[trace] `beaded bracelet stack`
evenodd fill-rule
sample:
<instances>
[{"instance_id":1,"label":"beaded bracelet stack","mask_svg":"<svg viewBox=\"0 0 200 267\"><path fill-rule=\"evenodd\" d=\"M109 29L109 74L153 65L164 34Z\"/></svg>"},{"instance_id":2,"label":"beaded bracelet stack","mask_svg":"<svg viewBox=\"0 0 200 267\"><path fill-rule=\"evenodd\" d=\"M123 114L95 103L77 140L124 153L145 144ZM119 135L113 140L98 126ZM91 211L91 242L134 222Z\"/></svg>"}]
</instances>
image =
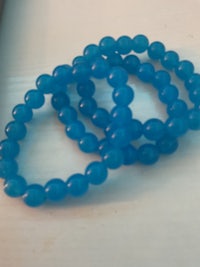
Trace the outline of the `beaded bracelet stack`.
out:
<instances>
[{"instance_id":1,"label":"beaded bracelet stack","mask_svg":"<svg viewBox=\"0 0 200 267\"><path fill-rule=\"evenodd\" d=\"M200 74L195 73L193 64L187 60L180 60L178 54L174 51L166 51L164 44L156 41L149 44L147 37L140 34L133 38L122 36L116 40L111 37L105 37L100 40L99 45L91 44L84 49L83 55L74 58L72 65L62 65L55 68L52 75L44 74L38 77L36 81L36 89L30 90L25 94L24 103L15 106L12 112L14 120L8 123L5 128L6 139L0 142L0 177L4 179L4 192L11 197L21 197L26 204L31 207L37 207L44 204L46 200L57 201L64 199L68 194L75 197L81 196L87 192L89 185L100 185L107 179L109 169L116 169L123 165L131 165L137 162L147 165L153 164L158 161L160 154L170 154L176 151L178 144L177 138L183 135L189 130L200 130ZM51 104L56 111L59 119L65 126L66 135L71 139L77 142L80 150L86 153L99 153L100 161L91 162L86 168L84 174L78 173L72 175L65 181L59 178L54 178L48 181L45 186L34 184L28 185L25 179L17 173L18 165L15 159L20 151L19 142L27 135L26 124L30 122L33 116L33 110L41 108L45 101L44 94L52 94ZM164 122L156 118L150 119L143 123L133 117L132 112L129 106L134 98L134 90L128 84L128 75L135 75L141 82L152 84L158 93L159 100L167 106L168 119ZM97 106L97 102L94 97L95 89L95 81L104 78L113 89L112 96L114 105L110 112L103 108ZM100 141L94 133L86 131L86 126L78 117L77 111L70 103L70 93L66 90L69 84L75 84L77 93L82 98L78 104L79 111L85 116L89 118L94 125L103 131L105 137ZM172 70L183 83L188 92L190 101L194 104L194 108L189 108L185 101L180 98L178 87L171 82L171 74ZM155 70L154 65L148 62L141 62L136 55L146 52L152 61L157 61L166 69ZM133 146L132 141L139 139L144 136L149 141L138 148Z\"/></svg>"}]
</instances>

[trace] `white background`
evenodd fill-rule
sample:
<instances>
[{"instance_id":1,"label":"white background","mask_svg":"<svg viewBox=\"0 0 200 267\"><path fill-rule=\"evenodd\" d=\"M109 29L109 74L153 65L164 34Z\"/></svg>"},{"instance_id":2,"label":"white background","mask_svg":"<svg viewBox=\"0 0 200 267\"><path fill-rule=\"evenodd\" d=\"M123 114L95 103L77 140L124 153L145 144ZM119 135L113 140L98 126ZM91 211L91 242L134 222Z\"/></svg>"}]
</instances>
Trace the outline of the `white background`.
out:
<instances>
[{"instance_id":1,"label":"white background","mask_svg":"<svg viewBox=\"0 0 200 267\"><path fill-rule=\"evenodd\" d=\"M33 267L37 266L82 267L114 266L119 267L199 267L200 255L200 138L199 132L191 132L181 140L179 150L173 156L163 158L153 167L136 166L126 167L111 172L108 181L100 187L93 187L87 195L80 199L66 201L58 205L48 205L38 209L31 209L25 206L21 200L8 198L3 192L3 181L0 182L0 267ZM4 126L11 118L12 107L18 103L22 103L25 92L35 86L34 81L40 73L50 73L56 65L70 62L77 55L81 54L84 46L90 43L97 43L102 36L111 35L117 38L121 35L133 36L139 33L145 33L151 41L162 40L168 49L173 49L179 52L181 58L192 60L196 67L196 72L200 71L200 15L200 0L159 0L122 1L116 0L33 0L7 0L3 14L0 37L0 139L4 139ZM35 113L35 117L29 126L29 133L23 143L21 153L19 157L20 173L26 177L28 181L45 183L50 177L61 177L65 179L72 173L83 172L86 164L99 157L82 154L73 142L65 137L63 126L58 123L55 115L48 103L47 98L47 104L42 110ZM139 83L136 92L135 103L132 107L135 115L144 120L152 116L162 117L163 108L158 102L152 88L146 87ZM108 99L106 105L113 105L109 101L110 93L101 88L100 83L98 93L100 105ZM76 102L76 96L72 95L74 102Z\"/></svg>"}]
</instances>

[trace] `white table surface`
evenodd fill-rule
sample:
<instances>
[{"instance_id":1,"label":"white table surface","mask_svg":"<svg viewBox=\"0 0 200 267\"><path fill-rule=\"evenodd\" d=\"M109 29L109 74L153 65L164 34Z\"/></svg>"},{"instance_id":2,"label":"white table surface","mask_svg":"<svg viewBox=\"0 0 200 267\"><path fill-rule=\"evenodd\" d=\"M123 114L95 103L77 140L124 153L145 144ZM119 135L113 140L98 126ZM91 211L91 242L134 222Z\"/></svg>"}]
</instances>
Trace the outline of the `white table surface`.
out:
<instances>
[{"instance_id":1,"label":"white table surface","mask_svg":"<svg viewBox=\"0 0 200 267\"><path fill-rule=\"evenodd\" d=\"M53 206L48 205L37 209L31 209L25 206L21 200L8 198L3 192L3 181L0 182L0 267L33 267L52 266L65 267L111 267L199 267L200 251L200 133L190 132L180 142L180 149L170 157L162 157L160 161L152 167L137 166L125 167L111 172L108 181L100 187L93 187L85 197ZM84 46L90 43L97 43L100 38L106 35L117 37L125 34L133 36L140 32L146 34L151 41L162 40L168 49L176 49L181 57L192 60L196 67L196 71L200 71L200 15L200 0L149 0L123 0L103 0L99 1L91 0L6 0L0 31L0 139L4 139L4 126L11 118L11 111L13 106L23 101L23 96L28 89L34 88L34 81L40 73L50 73L57 64L70 63L75 55L80 55ZM50 177L62 177L66 179L72 173L83 172L86 164L99 157L81 153L73 142L65 137L63 126L59 124L47 100L47 104L41 111L37 111L33 120L29 126L29 133L23 143L19 158L20 172L31 182L45 183ZM135 116L144 120L152 116L164 117L164 107L160 105L152 88L132 80L132 86L137 85L135 102L132 107ZM109 88L102 89L100 82L98 92L99 104L111 106ZM77 97L73 94L73 102L77 102Z\"/></svg>"}]
</instances>

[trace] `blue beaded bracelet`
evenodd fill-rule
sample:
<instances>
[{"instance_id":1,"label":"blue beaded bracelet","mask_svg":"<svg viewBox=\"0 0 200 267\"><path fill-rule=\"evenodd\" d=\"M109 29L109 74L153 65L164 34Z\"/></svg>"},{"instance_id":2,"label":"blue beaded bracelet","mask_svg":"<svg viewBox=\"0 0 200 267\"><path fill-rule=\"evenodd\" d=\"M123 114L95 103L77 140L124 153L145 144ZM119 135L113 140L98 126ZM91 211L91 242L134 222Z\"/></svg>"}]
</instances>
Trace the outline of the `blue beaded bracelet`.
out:
<instances>
[{"instance_id":1,"label":"blue beaded bracelet","mask_svg":"<svg viewBox=\"0 0 200 267\"><path fill-rule=\"evenodd\" d=\"M45 200L56 201L63 199L67 195L80 196L87 192L89 184L97 185L102 183L106 180L109 168L114 169L124 164L133 164L137 160L144 164L154 164L158 159L160 153L169 154L175 151L178 146L177 138L186 133L188 129L195 130L200 129L200 75L195 73L193 64L186 60L180 61L177 53L173 51L165 51L165 46L160 42L149 43L148 39L143 35L137 35L132 39L127 36L120 37L117 41L110 37L105 37L101 39L98 46L94 44L88 46L84 49L83 56L76 57L73 61L72 66L68 65L59 66L55 68L52 75L44 74L38 77L36 84L38 90L31 90L27 92L24 99L25 103L17 105L12 112L14 120L5 127L7 138L0 143L0 177L4 178L4 192L11 197L22 197L25 203L31 207L37 207L43 204ZM44 94L52 94L52 105L58 112L58 117L66 126L66 133L69 138L78 141L80 149L86 153L99 152L102 160L90 163L87 167L84 174L75 174L69 177L66 182L57 178L51 179L44 187L38 184L27 185L26 179L17 174L18 166L15 160L20 151L18 141L23 139L26 135L26 128L25 124L31 121L33 114L32 110L40 108L44 103ZM134 99L133 89L127 84L128 74L135 75L142 81L151 83L158 91L159 99L166 104L169 117L165 123L155 118L150 119L143 124L138 120L132 117L132 113L128 106ZM175 74L183 81L189 93L189 97L195 107L189 110L185 101L178 98L178 88L170 82L170 74L163 70L156 71L151 63L141 63L138 57L131 52L142 53L146 51L151 60L159 60L163 67L170 71L174 70ZM77 117L77 112L70 104L70 94L66 92L66 85L77 82L77 92L82 98L79 104L79 111L90 118L94 125L102 129L105 134L105 138L99 141L93 133L86 133L84 124ZM109 84L114 88L112 96L116 106L109 112L102 108L97 107L97 103L93 97L95 86L91 78L102 79L106 78ZM142 135L156 144L146 143L137 149L131 144L132 140L139 139Z\"/></svg>"}]
</instances>

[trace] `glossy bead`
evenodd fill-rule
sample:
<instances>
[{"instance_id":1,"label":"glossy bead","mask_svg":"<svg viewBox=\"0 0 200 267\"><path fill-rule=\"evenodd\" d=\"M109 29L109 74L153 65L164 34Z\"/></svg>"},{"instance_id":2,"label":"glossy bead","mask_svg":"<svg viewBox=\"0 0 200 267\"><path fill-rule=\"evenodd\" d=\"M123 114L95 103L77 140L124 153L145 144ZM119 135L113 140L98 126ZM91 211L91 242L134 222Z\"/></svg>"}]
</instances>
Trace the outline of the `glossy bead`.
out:
<instances>
[{"instance_id":1,"label":"glossy bead","mask_svg":"<svg viewBox=\"0 0 200 267\"><path fill-rule=\"evenodd\" d=\"M196 110L192 109L188 111L188 118L189 128L192 130L200 130L200 110Z\"/></svg>"},{"instance_id":2,"label":"glossy bead","mask_svg":"<svg viewBox=\"0 0 200 267\"><path fill-rule=\"evenodd\" d=\"M135 51L137 53L142 53L146 51L148 47L149 43L149 42L146 36L139 34L140 35L136 35L133 39L132 41L132 45L133 51Z\"/></svg>"},{"instance_id":3,"label":"glossy bead","mask_svg":"<svg viewBox=\"0 0 200 267\"><path fill-rule=\"evenodd\" d=\"M179 92L178 91L177 87L173 85L170 84L159 90L159 98L162 102L166 104L170 104L176 101L178 97Z\"/></svg>"},{"instance_id":4,"label":"glossy bead","mask_svg":"<svg viewBox=\"0 0 200 267\"><path fill-rule=\"evenodd\" d=\"M18 167L17 162L11 159L0 159L0 178L7 178L12 175L16 174L16 173L18 169Z\"/></svg>"},{"instance_id":5,"label":"glossy bead","mask_svg":"<svg viewBox=\"0 0 200 267\"><path fill-rule=\"evenodd\" d=\"M120 54L124 55L130 53L132 49L132 39L130 37L126 36L122 36L118 38L117 41L117 50Z\"/></svg>"},{"instance_id":6,"label":"glossy bead","mask_svg":"<svg viewBox=\"0 0 200 267\"><path fill-rule=\"evenodd\" d=\"M13 117L16 121L21 122L23 123L28 122L32 119L33 115L33 112L32 111L27 105L23 104L17 104L19 105L15 106L12 112Z\"/></svg>"},{"instance_id":7,"label":"glossy bead","mask_svg":"<svg viewBox=\"0 0 200 267\"><path fill-rule=\"evenodd\" d=\"M180 118L169 118L166 122L167 131L169 135L176 138L183 135L187 132L188 128L189 124L188 126L188 121L187 119L183 117L178 117Z\"/></svg>"},{"instance_id":8,"label":"glossy bead","mask_svg":"<svg viewBox=\"0 0 200 267\"><path fill-rule=\"evenodd\" d=\"M152 43L151 43L148 48L148 54L151 59L156 60L163 58L163 57L165 53L165 47L163 43L156 41Z\"/></svg>"},{"instance_id":9,"label":"glossy bead","mask_svg":"<svg viewBox=\"0 0 200 267\"><path fill-rule=\"evenodd\" d=\"M30 207L38 207L42 205L46 200L46 196L45 192L44 187L38 184L33 184L28 186L23 196L23 200L26 205Z\"/></svg>"},{"instance_id":10,"label":"glossy bead","mask_svg":"<svg viewBox=\"0 0 200 267\"><path fill-rule=\"evenodd\" d=\"M5 132L9 139L17 141L18 140L19 140L23 139L26 135L26 128L24 124L19 122L13 121L12 121L8 123L5 128Z\"/></svg>"},{"instance_id":11,"label":"glossy bead","mask_svg":"<svg viewBox=\"0 0 200 267\"><path fill-rule=\"evenodd\" d=\"M100 50L103 55L107 55L107 56L111 55L115 52L117 48L117 44L114 38L109 36L105 36L107 37L102 38L99 43L99 48Z\"/></svg>"},{"instance_id":12,"label":"glossy bead","mask_svg":"<svg viewBox=\"0 0 200 267\"><path fill-rule=\"evenodd\" d=\"M95 92L95 85L91 80L87 80L89 81L82 83L78 83L76 88L77 90L77 94L78 92L79 96L87 98L92 97Z\"/></svg>"},{"instance_id":13,"label":"glossy bead","mask_svg":"<svg viewBox=\"0 0 200 267\"><path fill-rule=\"evenodd\" d=\"M150 165L156 163L158 161L159 157L159 153L155 145L151 144L145 144L141 146L140 147L138 150L138 158L139 162L146 165Z\"/></svg>"},{"instance_id":14,"label":"glossy bead","mask_svg":"<svg viewBox=\"0 0 200 267\"><path fill-rule=\"evenodd\" d=\"M54 93L55 91L56 86L54 77L51 77L53 76L47 74L43 74L38 77L36 81L36 85L39 91L40 90L43 94L47 94Z\"/></svg>"},{"instance_id":15,"label":"glossy bead","mask_svg":"<svg viewBox=\"0 0 200 267\"><path fill-rule=\"evenodd\" d=\"M117 128L118 130L119 125L118 125L114 122L112 122L108 124L104 130L104 134L105 132L106 137L110 138L113 133Z\"/></svg>"},{"instance_id":16,"label":"glossy bead","mask_svg":"<svg viewBox=\"0 0 200 267\"><path fill-rule=\"evenodd\" d=\"M12 140L6 139L0 142L0 157L4 158L5 159L12 159L14 158L19 154L20 148L18 143Z\"/></svg>"},{"instance_id":17,"label":"glossy bead","mask_svg":"<svg viewBox=\"0 0 200 267\"><path fill-rule=\"evenodd\" d=\"M76 82L84 82L88 81L91 74L91 72L88 64L84 63L77 63L79 64L75 64L72 69L72 73L74 78Z\"/></svg>"},{"instance_id":18,"label":"glossy bead","mask_svg":"<svg viewBox=\"0 0 200 267\"><path fill-rule=\"evenodd\" d=\"M68 124L72 122L76 121L77 117L77 113L75 109L73 107L69 106L63 108L59 111L58 116L59 119L62 123L67 124Z\"/></svg>"},{"instance_id":19,"label":"glossy bead","mask_svg":"<svg viewBox=\"0 0 200 267\"><path fill-rule=\"evenodd\" d=\"M175 68L175 66L176 68L179 62L179 58L178 54L174 51L166 51L164 54L163 59L162 57L161 62L164 68L165 67L167 69L171 70Z\"/></svg>"},{"instance_id":20,"label":"glossy bead","mask_svg":"<svg viewBox=\"0 0 200 267\"><path fill-rule=\"evenodd\" d=\"M97 162L93 162L88 165L85 171L85 176L89 183L95 185L99 185L103 183L106 179L108 175L108 172L105 163L95 161Z\"/></svg>"},{"instance_id":21,"label":"glossy bead","mask_svg":"<svg viewBox=\"0 0 200 267\"><path fill-rule=\"evenodd\" d=\"M134 55L129 55L125 57L123 61L123 66L129 74L136 74L140 65L140 61L138 57Z\"/></svg>"},{"instance_id":22,"label":"glossy bead","mask_svg":"<svg viewBox=\"0 0 200 267\"><path fill-rule=\"evenodd\" d=\"M149 63L142 63L139 67L137 74L138 78L144 82L147 82L148 83L153 81L155 71L153 65Z\"/></svg>"},{"instance_id":23,"label":"glossy bead","mask_svg":"<svg viewBox=\"0 0 200 267\"><path fill-rule=\"evenodd\" d=\"M113 123L115 123L115 124L120 126L128 124L131 120L132 118L132 112L130 108L121 106L115 106L111 111L111 118Z\"/></svg>"},{"instance_id":24,"label":"glossy bead","mask_svg":"<svg viewBox=\"0 0 200 267\"><path fill-rule=\"evenodd\" d=\"M99 153L101 156L105 154L107 151L108 150L112 149L112 147L107 138L105 138L101 140L100 139L98 149Z\"/></svg>"},{"instance_id":25,"label":"glossy bead","mask_svg":"<svg viewBox=\"0 0 200 267\"><path fill-rule=\"evenodd\" d=\"M91 153L97 151L98 147L98 140L96 136L94 134L90 133L86 133L83 137L80 138L78 142L80 150L86 153Z\"/></svg>"},{"instance_id":26,"label":"glossy bead","mask_svg":"<svg viewBox=\"0 0 200 267\"><path fill-rule=\"evenodd\" d=\"M158 70L160 71L156 71L154 76L153 83L154 87L159 90L163 88L164 88L169 85L171 79L170 74L166 71L162 70Z\"/></svg>"},{"instance_id":27,"label":"glossy bead","mask_svg":"<svg viewBox=\"0 0 200 267\"><path fill-rule=\"evenodd\" d=\"M115 129L110 136L109 140L110 144L114 146L115 147L119 148L123 148L127 146L131 141L131 134L128 129L129 128L124 127L120 127L116 129Z\"/></svg>"},{"instance_id":28,"label":"glossy bead","mask_svg":"<svg viewBox=\"0 0 200 267\"><path fill-rule=\"evenodd\" d=\"M124 161L124 157L123 153L121 149L113 148L111 148L104 152L103 156L103 160L108 168L111 169L116 169L120 167L123 163Z\"/></svg>"},{"instance_id":29,"label":"glossy bead","mask_svg":"<svg viewBox=\"0 0 200 267\"><path fill-rule=\"evenodd\" d=\"M143 127L142 123L138 120L134 119L132 119L129 124L129 126L128 124L129 130L131 134L131 138L132 140L136 140L140 138L143 132Z\"/></svg>"},{"instance_id":30,"label":"glossy bead","mask_svg":"<svg viewBox=\"0 0 200 267\"><path fill-rule=\"evenodd\" d=\"M185 81L185 85L188 90L192 90L193 88L193 90L199 88L200 84L200 74L197 74L195 73L191 75L190 78Z\"/></svg>"},{"instance_id":31,"label":"glossy bead","mask_svg":"<svg viewBox=\"0 0 200 267\"><path fill-rule=\"evenodd\" d=\"M146 138L150 140L158 140L164 136L165 132L165 126L163 122L161 120L157 119L150 119L146 121L143 126L143 133Z\"/></svg>"},{"instance_id":32,"label":"glossy bead","mask_svg":"<svg viewBox=\"0 0 200 267\"><path fill-rule=\"evenodd\" d=\"M108 56L107 57L107 61L111 67L120 66L124 65L123 64L123 59L120 54L116 53L113 54Z\"/></svg>"},{"instance_id":33,"label":"glossy bead","mask_svg":"<svg viewBox=\"0 0 200 267\"><path fill-rule=\"evenodd\" d=\"M27 184L24 178L20 176L16 175L10 177L4 181L4 191L8 196L13 197L13 198L22 196L25 192L27 187Z\"/></svg>"},{"instance_id":34,"label":"glossy bead","mask_svg":"<svg viewBox=\"0 0 200 267\"><path fill-rule=\"evenodd\" d=\"M187 111L187 104L182 100L178 100L180 99L176 100L172 103L168 105L167 109L167 113L172 117L181 117L185 115Z\"/></svg>"},{"instance_id":35,"label":"glossy bead","mask_svg":"<svg viewBox=\"0 0 200 267\"><path fill-rule=\"evenodd\" d=\"M93 61L92 60L91 67L91 72L93 77L98 79L102 79L106 77L107 77L109 69L109 63L103 58L100 57L98 58Z\"/></svg>"},{"instance_id":36,"label":"glossy bead","mask_svg":"<svg viewBox=\"0 0 200 267\"><path fill-rule=\"evenodd\" d=\"M107 80L110 85L114 87L118 87L123 86L127 83L128 79L128 75L126 71L126 70L122 69L124 68L118 67L112 67L108 75Z\"/></svg>"},{"instance_id":37,"label":"glossy bead","mask_svg":"<svg viewBox=\"0 0 200 267\"><path fill-rule=\"evenodd\" d=\"M192 102L196 104L200 103L200 87L194 89L191 89L189 92L189 98Z\"/></svg>"},{"instance_id":38,"label":"glossy bead","mask_svg":"<svg viewBox=\"0 0 200 267\"><path fill-rule=\"evenodd\" d=\"M86 60L91 61L92 59L100 56L100 50L98 46L94 44L90 44L86 46L84 50L83 54L86 59Z\"/></svg>"},{"instance_id":39,"label":"glossy bead","mask_svg":"<svg viewBox=\"0 0 200 267\"><path fill-rule=\"evenodd\" d=\"M51 99L51 104L55 110L59 111L60 110L64 107L69 105L70 103L70 102L69 98L67 94L63 92L59 92L55 94L54 94Z\"/></svg>"},{"instance_id":40,"label":"glossy bead","mask_svg":"<svg viewBox=\"0 0 200 267\"><path fill-rule=\"evenodd\" d=\"M137 151L135 147L130 144L122 149L124 157L124 165L130 165L134 164L137 160Z\"/></svg>"},{"instance_id":41,"label":"glossy bead","mask_svg":"<svg viewBox=\"0 0 200 267\"><path fill-rule=\"evenodd\" d=\"M133 100L134 96L134 92L132 88L130 86L126 85L120 87L118 87L114 89L112 96L113 100L117 105L126 106L130 104Z\"/></svg>"},{"instance_id":42,"label":"glossy bead","mask_svg":"<svg viewBox=\"0 0 200 267\"><path fill-rule=\"evenodd\" d=\"M68 137L74 140L78 140L84 136L85 132L85 127L82 122L77 120L78 121L74 121L70 123L66 126L66 133Z\"/></svg>"},{"instance_id":43,"label":"glossy bead","mask_svg":"<svg viewBox=\"0 0 200 267\"><path fill-rule=\"evenodd\" d=\"M166 136L165 136L156 142L156 146L158 149L160 153L165 154L170 154L174 153L177 149L178 147L178 143L177 139L172 137Z\"/></svg>"},{"instance_id":44,"label":"glossy bead","mask_svg":"<svg viewBox=\"0 0 200 267\"><path fill-rule=\"evenodd\" d=\"M37 90L29 90L25 95L24 99L26 104L29 108L36 109L37 109L43 106L43 105L45 101L44 94Z\"/></svg>"},{"instance_id":45,"label":"glossy bead","mask_svg":"<svg viewBox=\"0 0 200 267\"><path fill-rule=\"evenodd\" d=\"M104 128L103 129L110 123L110 115L106 109L101 108L97 108L95 112L93 114L91 120L92 118L92 123L96 126L100 128Z\"/></svg>"},{"instance_id":46,"label":"glossy bead","mask_svg":"<svg viewBox=\"0 0 200 267\"><path fill-rule=\"evenodd\" d=\"M86 58L83 56L77 56L73 59L72 64L73 66L77 64L87 64L88 63Z\"/></svg>"},{"instance_id":47,"label":"glossy bead","mask_svg":"<svg viewBox=\"0 0 200 267\"><path fill-rule=\"evenodd\" d=\"M59 201L65 198L65 197L67 193L67 188L66 183L62 180L58 178L54 178L54 179L49 180L44 187L47 199L51 200L52 201Z\"/></svg>"},{"instance_id":48,"label":"glossy bead","mask_svg":"<svg viewBox=\"0 0 200 267\"><path fill-rule=\"evenodd\" d=\"M91 97L89 98L82 98L79 103L79 109L82 114L89 117L93 115L97 108L97 104L95 100L93 100L95 99Z\"/></svg>"},{"instance_id":49,"label":"glossy bead","mask_svg":"<svg viewBox=\"0 0 200 267\"><path fill-rule=\"evenodd\" d=\"M74 197L78 197L84 195L88 190L88 182L85 176L81 174L77 173L69 177L66 183L69 194L70 194Z\"/></svg>"},{"instance_id":50,"label":"glossy bead","mask_svg":"<svg viewBox=\"0 0 200 267\"><path fill-rule=\"evenodd\" d=\"M67 65L61 65L56 67L53 71L53 76L55 80L55 82L61 85L65 85L69 84L73 82L72 68L71 66L66 64Z\"/></svg>"},{"instance_id":51,"label":"glossy bead","mask_svg":"<svg viewBox=\"0 0 200 267\"><path fill-rule=\"evenodd\" d=\"M183 80L189 79L188 78L192 75L194 71L194 66L192 62L191 64L191 62L187 60L182 60L184 61L180 61L178 65L175 69L175 72L178 77Z\"/></svg>"}]
</instances>

